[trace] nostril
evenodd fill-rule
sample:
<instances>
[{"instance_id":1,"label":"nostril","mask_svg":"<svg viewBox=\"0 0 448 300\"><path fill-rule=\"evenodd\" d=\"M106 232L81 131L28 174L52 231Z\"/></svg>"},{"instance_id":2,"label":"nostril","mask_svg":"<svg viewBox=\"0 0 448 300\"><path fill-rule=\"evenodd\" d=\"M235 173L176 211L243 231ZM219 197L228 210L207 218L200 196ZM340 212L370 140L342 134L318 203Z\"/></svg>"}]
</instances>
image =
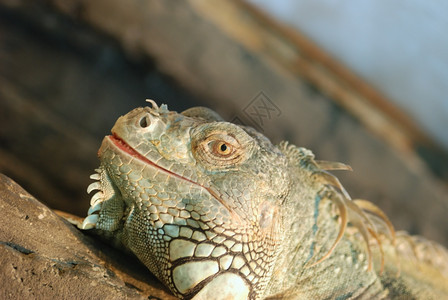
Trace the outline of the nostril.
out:
<instances>
[{"instance_id":1,"label":"nostril","mask_svg":"<svg viewBox=\"0 0 448 300\"><path fill-rule=\"evenodd\" d=\"M139 125L143 128L149 127L151 125L151 121L149 115L147 114L141 118L139 122Z\"/></svg>"}]
</instances>

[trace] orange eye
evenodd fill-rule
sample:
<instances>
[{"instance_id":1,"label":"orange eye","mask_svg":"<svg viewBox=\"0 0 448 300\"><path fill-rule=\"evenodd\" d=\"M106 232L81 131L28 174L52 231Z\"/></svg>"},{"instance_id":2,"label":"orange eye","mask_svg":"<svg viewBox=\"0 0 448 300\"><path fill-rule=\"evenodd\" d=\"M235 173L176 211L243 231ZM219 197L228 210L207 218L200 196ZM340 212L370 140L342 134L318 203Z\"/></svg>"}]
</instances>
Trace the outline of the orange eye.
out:
<instances>
[{"instance_id":1,"label":"orange eye","mask_svg":"<svg viewBox=\"0 0 448 300\"><path fill-rule=\"evenodd\" d=\"M216 155L224 157L228 156L233 153L233 146L223 141L215 141L213 142L212 143L212 152Z\"/></svg>"},{"instance_id":2,"label":"orange eye","mask_svg":"<svg viewBox=\"0 0 448 300\"><path fill-rule=\"evenodd\" d=\"M199 163L200 163L210 170L219 169L223 170L233 168L248 158L253 148L254 142L246 133L237 131L238 139L234 134L223 131L213 130L208 129L207 131L198 131L192 140L191 146L193 154ZM229 126L229 124L220 124L218 123L213 126L224 125ZM242 139L243 143L242 144L238 137Z\"/></svg>"}]
</instances>

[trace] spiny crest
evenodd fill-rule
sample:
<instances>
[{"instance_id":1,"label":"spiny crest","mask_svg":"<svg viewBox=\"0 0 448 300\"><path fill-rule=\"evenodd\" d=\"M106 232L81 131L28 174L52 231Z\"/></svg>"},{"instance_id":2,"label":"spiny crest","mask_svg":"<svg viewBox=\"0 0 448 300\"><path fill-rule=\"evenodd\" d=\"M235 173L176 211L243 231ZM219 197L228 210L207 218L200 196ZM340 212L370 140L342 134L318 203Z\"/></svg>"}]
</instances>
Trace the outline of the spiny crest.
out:
<instances>
[{"instance_id":1,"label":"spiny crest","mask_svg":"<svg viewBox=\"0 0 448 300\"><path fill-rule=\"evenodd\" d=\"M384 258L380 234L385 231L387 237L391 240L393 245L395 245L395 232L392 224L385 214L377 206L370 202L365 200L352 200L350 196L340 182L338 178L327 171L336 170L352 170L350 166L338 162L318 161L314 160L314 155L310 150L291 145L284 141L279 144L279 147L286 156L296 159L300 166L309 170L312 177L323 185L323 198L332 201L336 206L339 212L340 226L336 239L326 254L316 262L309 266L309 268L322 262L330 256L342 238L346 230L348 223L357 228L362 237L365 242L368 256L368 270L372 270L372 255L369 242L371 237L376 241L379 246L381 257L381 272L384 267Z\"/></svg>"},{"instance_id":2,"label":"spiny crest","mask_svg":"<svg viewBox=\"0 0 448 300\"><path fill-rule=\"evenodd\" d=\"M314 161L314 155L311 150L293 145L291 143L290 145L288 141L282 141L278 146L279 149L283 152L285 156L290 157L294 157L299 163L304 165L305 166L307 165L309 161Z\"/></svg>"}]
</instances>

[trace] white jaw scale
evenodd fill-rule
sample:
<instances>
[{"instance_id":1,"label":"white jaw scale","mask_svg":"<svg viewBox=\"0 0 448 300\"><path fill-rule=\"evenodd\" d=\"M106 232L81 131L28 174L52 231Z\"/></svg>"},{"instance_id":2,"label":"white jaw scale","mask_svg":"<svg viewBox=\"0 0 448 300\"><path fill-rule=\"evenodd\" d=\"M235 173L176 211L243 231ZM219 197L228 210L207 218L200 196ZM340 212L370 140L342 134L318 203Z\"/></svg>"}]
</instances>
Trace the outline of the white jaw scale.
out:
<instances>
[{"instance_id":1,"label":"white jaw scale","mask_svg":"<svg viewBox=\"0 0 448 300\"><path fill-rule=\"evenodd\" d=\"M105 193L102 191L104 190L101 179L102 175L102 169L95 169L96 173L92 174L90 178L97 181L90 184L87 189L87 193L89 194L96 189L97 191L92 197L90 202L90 206L87 217L84 220L81 225L77 226L81 229L86 230L95 228L99 218L98 212L102 209L102 204L105 200Z\"/></svg>"}]
</instances>

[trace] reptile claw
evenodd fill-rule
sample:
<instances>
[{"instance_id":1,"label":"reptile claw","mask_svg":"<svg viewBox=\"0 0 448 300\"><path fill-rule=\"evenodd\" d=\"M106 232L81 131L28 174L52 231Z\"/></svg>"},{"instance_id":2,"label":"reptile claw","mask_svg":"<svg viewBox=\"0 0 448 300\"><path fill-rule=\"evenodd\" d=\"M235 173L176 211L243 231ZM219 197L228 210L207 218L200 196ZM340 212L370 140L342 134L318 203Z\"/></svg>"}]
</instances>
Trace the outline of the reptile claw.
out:
<instances>
[{"instance_id":1,"label":"reptile claw","mask_svg":"<svg viewBox=\"0 0 448 300\"><path fill-rule=\"evenodd\" d=\"M91 206L95 206L98 203L103 201L104 199L104 193L101 191L99 191L93 195L91 199L90 204Z\"/></svg>"},{"instance_id":2,"label":"reptile claw","mask_svg":"<svg viewBox=\"0 0 448 300\"><path fill-rule=\"evenodd\" d=\"M99 182L94 182L90 184L87 189L87 193L89 194L94 190L101 190L101 186Z\"/></svg>"},{"instance_id":3,"label":"reptile claw","mask_svg":"<svg viewBox=\"0 0 448 300\"><path fill-rule=\"evenodd\" d=\"M95 212L99 211L102 207L102 202L97 202L96 204L90 207L88 211L88 215L92 215Z\"/></svg>"},{"instance_id":4,"label":"reptile claw","mask_svg":"<svg viewBox=\"0 0 448 300\"><path fill-rule=\"evenodd\" d=\"M91 175L90 174L90 179L96 180L100 180L101 179L100 174L96 173L95 173Z\"/></svg>"},{"instance_id":5,"label":"reptile claw","mask_svg":"<svg viewBox=\"0 0 448 300\"><path fill-rule=\"evenodd\" d=\"M81 225L80 229L85 229L83 230L95 228L96 226L96 224L99 218L99 215L95 214L94 214L86 217Z\"/></svg>"}]
</instances>

